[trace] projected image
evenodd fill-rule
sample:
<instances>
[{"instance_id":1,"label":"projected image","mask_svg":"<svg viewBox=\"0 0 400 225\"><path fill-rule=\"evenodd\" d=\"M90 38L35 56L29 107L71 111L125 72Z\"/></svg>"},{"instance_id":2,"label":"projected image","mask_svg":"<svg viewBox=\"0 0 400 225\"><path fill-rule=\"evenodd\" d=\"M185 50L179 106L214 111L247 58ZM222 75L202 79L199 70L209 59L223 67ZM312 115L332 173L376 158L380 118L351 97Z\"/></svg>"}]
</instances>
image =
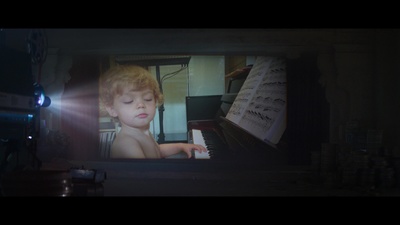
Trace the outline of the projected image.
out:
<instances>
[{"instance_id":1,"label":"projected image","mask_svg":"<svg viewBox=\"0 0 400 225\"><path fill-rule=\"evenodd\" d=\"M55 53L48 55L46 63L43 67L42 80L46 93L51 99L51 105L41 112L41 137L39 153L46 160L55 157L62 157L81 160L105 160L111 158L111 146L122 127L120 121L109 114L100 100L99 95L99 86L100 76L110 68L118 64L128 64L126 58L118 57L110 58L70 57ZM188 143L188 137L185 97L189 96L204 95L221 95L224 91L224 56L173 56L177 58L185 58L187 65L182 66L180 61L177 65L162 65L158 68L153 65L144 65L156 82L161 82L164 99L163 104L157 106L154 116L149 125L149 130L153 140L159 144L166 143ZM187 158L189 154L177 154L175 158ZM191 154L194 149L189 149ZM156 74L159 73L159 81Z\"/></svg>"}]
</instances>

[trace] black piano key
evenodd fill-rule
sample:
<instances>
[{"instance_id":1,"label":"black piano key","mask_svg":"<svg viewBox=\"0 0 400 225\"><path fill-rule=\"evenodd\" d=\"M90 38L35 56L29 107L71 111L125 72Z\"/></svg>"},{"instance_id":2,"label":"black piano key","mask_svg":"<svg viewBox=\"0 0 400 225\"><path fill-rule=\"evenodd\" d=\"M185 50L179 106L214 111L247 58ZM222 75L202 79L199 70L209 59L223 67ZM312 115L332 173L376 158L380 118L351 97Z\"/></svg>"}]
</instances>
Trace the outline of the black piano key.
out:
<instances>
[{"instance_id":1,"label":"black piano key","mask_svg":"<svg viewBox=\"0 0 400 225\"><path fill-rule=\"evenodd\" d=\"M228 151L227 145L223 142L221 138L215 131L211 130L201 130L202 135L206 146L205 147L207 148L209 152L210 158L216 159L221 158L221 159L229 157L228 156Z\"/></svg>"}]
</instances>

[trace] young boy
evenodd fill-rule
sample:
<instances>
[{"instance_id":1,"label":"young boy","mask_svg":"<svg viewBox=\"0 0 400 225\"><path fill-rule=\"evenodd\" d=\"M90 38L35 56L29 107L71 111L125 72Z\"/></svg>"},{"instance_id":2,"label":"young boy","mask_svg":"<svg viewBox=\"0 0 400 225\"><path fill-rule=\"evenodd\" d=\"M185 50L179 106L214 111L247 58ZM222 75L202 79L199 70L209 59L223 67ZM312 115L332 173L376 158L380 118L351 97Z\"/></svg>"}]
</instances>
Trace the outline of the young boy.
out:
<instances>
[{"instance_id":1,"label":"young boy","mask_svg":"<svg viewBox=\"0 0 400 225\"><path fill-rule=\"evenodd\" d=\"M121 128L114 141L111 148L111 158L162 158L176 154L182 151L186 153L188 158L192 157L192 149L200 152L207 151L205 147L200 145L185 143L179 143L157 144L149 130L150 124L156 113L156 106L163 104L163 96L160 90L157 82L149 71L141 67L132 65L119 65L112 68L102 75L100 79L100 100L110 116L116 118L120 122Z\"/></svg>"}]
</instances>

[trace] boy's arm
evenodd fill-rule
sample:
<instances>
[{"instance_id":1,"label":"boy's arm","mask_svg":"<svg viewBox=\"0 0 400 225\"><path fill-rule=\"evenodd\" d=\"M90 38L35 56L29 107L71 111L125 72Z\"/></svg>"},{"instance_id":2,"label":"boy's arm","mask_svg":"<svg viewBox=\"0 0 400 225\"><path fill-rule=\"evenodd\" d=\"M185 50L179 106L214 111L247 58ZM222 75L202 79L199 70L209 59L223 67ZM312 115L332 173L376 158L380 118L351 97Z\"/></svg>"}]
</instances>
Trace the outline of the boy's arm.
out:
<instances>
[{"instance_id":1,"label":"boy's arm","mask_svg":"<svg viewBox=\"0 0 400 225\"><path fill-rule=\"evenodd\" d=\"M162 144L158 145L160 146L161 157L166 157L182 152L182 151L186 153L189 159L190 158L192 157L192 150L195 150L200 152L207 151L207 150L204 146L195 144L185 143L168 143L166 144Z\"/></svg>"}]
</instances>

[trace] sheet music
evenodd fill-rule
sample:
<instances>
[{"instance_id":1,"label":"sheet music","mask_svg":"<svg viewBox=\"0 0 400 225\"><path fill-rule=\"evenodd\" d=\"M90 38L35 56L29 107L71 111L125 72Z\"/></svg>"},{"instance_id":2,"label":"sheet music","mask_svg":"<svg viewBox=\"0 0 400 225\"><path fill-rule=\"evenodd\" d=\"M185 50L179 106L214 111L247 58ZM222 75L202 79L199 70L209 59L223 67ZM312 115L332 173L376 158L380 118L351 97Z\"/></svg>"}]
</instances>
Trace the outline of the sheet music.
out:
<instances>
[{"instance_id":1,"label":"sheet music","mask_svg":"<svg viewBox=\"0 0 400 225\"><path fill-rule=\"evenodd\" d=\"M287 99L286 78L286 62L285 58L262 56L258 56L250 72L233 103L226 117L228 119L251 133L262 140L277 144L286 128L286 103Z\"/></svg>"}]
</instances>

